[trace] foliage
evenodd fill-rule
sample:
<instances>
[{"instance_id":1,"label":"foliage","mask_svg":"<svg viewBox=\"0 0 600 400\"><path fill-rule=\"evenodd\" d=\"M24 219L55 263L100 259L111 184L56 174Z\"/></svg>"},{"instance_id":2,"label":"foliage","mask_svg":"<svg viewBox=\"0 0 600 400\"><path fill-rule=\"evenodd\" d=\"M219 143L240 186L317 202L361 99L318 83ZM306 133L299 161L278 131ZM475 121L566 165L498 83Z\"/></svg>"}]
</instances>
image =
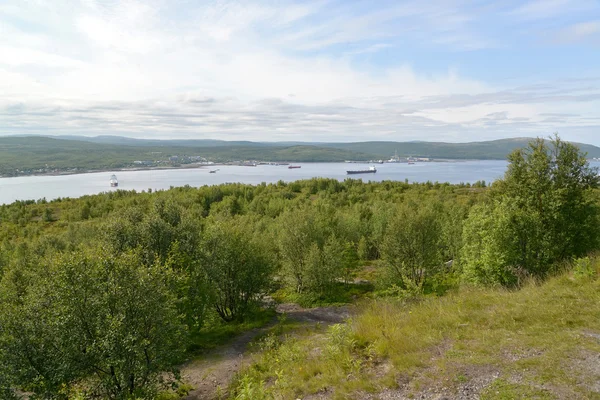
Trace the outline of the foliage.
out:
<instances>
[{"instance_id":1,"label":"foliage","mask_svg":"<svg viewBox=\"0 0 600 400\"><path fill-rule=\"evenodd\" d=\"M593 259L589 257L579 258L574 260L573 272L575 277L581 279L593 279L597 276L598 272L597 266L595 264L597 261L597 259Z\"/></svg>"},{"instance_id":2,"label":"foliage","mask_svg":"<svg viewBox=\"0 0 600 400\"><path fill-rule=\"evenodd\" d=\"M552 265L561 260L582 256L598 247L600 210L593 191L598 182L598 171L590 167L584 155L574 146L555 137L549 144L542 139L531 142L528 149L516 150L509 158L510 163L504 179L496 182L493 186L489 204L473 208L465 225L463 254L465 276L468 280L484 283L515 284L528 276L542 277L548 274Z\"/></svg>"},{"instance_id":3,"label":"foliage","mask_svg":"<svg viewBox=\"0 0 600 400\"><path fill-rule=\"evenodd\" d=\"M287 211L278 218L279 226L279 250L283 263L285 275L290 285L294 287L297 292L301 292L305 290L308 285L309 275L311 270L320 267L314 263L319 262L320 254L320 249L319 245L323 240L323 234L319 225L319 221L314 212L306 209Z\"/></svg>"},{"instance_id":4,"label":"foliage","mask_svg":"<svg viewBox=\"0 0 600 400\"><path fill-rule=\"evenodd\" d=\"M228 321L242 318L251 308L259 303L260 296L267 292L272 280L273 264L260 244L254 240L251 235L240 227L239 218L230 220L220 221L210 226L205 235L203 243L202 266L207 278L207 282L211 292L211 300L217 312L223 320Z\"/></svg>"},{"instance_id":5,"label":"foliage","mask_svg":"<svg viewBox=\"0 0 600 400\"><path fill-rule=\"evenodd\" d=\"M579 367L579 351L586 349L596 355L600 347L594 336L587 336L584 332L600 332L600 282L597 278L583 281L575 279L572 272L566 272L541 284L526 284L520 291L510 291L500 288L489 289L468 287L440 298L429 297L415 303L408 303L394 299L377 299L364 303L348 325L334 325L327 334L317 330L305 335L296 335L266 349L244 371L233 387L235 393L242 384L264 391L269 398L300 398L314 396L326 391L335 399L354 398L369 393L380 393L386 388L395 389L401 381L407 397L418 398L439 389L448 398L460 395L460 385L471 380L473 387L481 383L480 376L488 377L492 369L497 375L484 392L486 398L519 398L540 393L542 387L568 398L594 398L593 385L597 380L593 372L595 356L588 358L593 366L588 370ZM520 371L518 384L507 385L506 380L514 382L514 370ZM593 259L591 264L598 269L598 259Z\"/></svg>"},{"instance_id":6,"label":"foliage","mask_svg":"<svg viewBox=\"0 0 600 400\"><path fill-rule=\"evenodd\" d=\"M389 223L382 246L382 257L389 269L389 279L394 283L402 285L405 278L419 286L424 284L427 275L433 275L441 268L443 260L441 250L441 222L433 204L419 205L415 203L404 203L398 207L396 213Z\"/></svg>"},{"instance_id":7,"label":"foliage","mask_svg":"<svg viewBox=\"0 0 600 400\"><path fill-rule=\"evenodd\" d=\"M93 253L77 253L60 257L49 265L43 265L35 272L10 271L2 281L2 310L0 322L4 329L3 336L8 351L2 361L11 367L16 374L17 382L40 394L56 396L63 392L63 385L89 379L90 394L97 392L107 399L152 398L159 377L177 361L185 348L185 330L176 311L174 298L168 289L169 271L159 266L142 266L137 255L130 253L114 257L97 252Z\"/></svg>"},{"instance_id":8,"label":"foliage","mask_svg":"<svg viewBox=\"0 0 600 400\"><path fill-rule=\"evenodd\" d=\"M243 377L236 393L283 394L283 398L322 390L333 384L343 387L335 396L342 397L356 388L375 388L370 369L387 356L398 370L408 370L429 357L423 349L440 343L446 335L455 335L460 324L484 324L480 311L487 301L505 300L502 290L490 295L458 291L458 276L484 284L514 285L534 274L546 275L555 261L576 259L597 248L596 199L590 172L579 154L560 142L548 158L535 146L514 159L505 179L488 188L483 185L393 182L317 179L287 183L251 185L232 184L194 188L188 186L153 192L118 191L74 199L22 201L0 207L0 390L17 387L48 397L72 398L96 395L117 398L151 398L161 387L161 380L187 349L188 354L218 346L240 332L270 323L275 311L259 309L265 294L279 301L296 301L305 306L346 303L370 296L376 281L380 294L396 298L391 300L376 299L349 329L338 327L307 344L301 336L270 349L258 369ZM578 284L586 288L596 282L597 262L575 261ZM431 303L428 294L447 294L439 303ZM503 314L497 319L509 325L516 321ZM516 304L509 312L522 313ZM556 322L550 317L538 323ZM313 344L321 350L310 353ZM483 314L494 314L493 306Z\"/></svg>"}]
</instances>

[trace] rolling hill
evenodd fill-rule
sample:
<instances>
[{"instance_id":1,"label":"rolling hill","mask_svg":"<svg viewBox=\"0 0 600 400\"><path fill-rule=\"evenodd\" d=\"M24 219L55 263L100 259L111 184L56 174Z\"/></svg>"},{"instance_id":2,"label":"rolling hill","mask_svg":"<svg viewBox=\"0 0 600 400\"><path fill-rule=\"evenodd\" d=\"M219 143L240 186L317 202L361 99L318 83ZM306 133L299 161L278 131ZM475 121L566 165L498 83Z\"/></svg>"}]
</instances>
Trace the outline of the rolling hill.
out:
<instances>
[{"instance_id":1,"label":"rolling hill","mask_svg":"<svg viewBox=\"0 0 600 400\"><path fill-rule=\"evenodd\" d=\"M384 142L374 141L351 143L336 143L262 142L207 140L158 140L136 139L114 136L84 137L80 136L47 137L37 136L0 137L0 175L9 176L54 172L79 172L102 169L115 169L133 166L135 161L146 161L155 166L169 167L189 163L200 157L216 162L227 162L247 160L302 162L338 162L346 160L365 161L377 159L388 159L397 151L399 156L427 157L437 159L504 159L514 149L526 146L531 138L519 138L467 143L419 142ZM600 147L584 144L576 144L591 158L600 158Z\"/></svg>"}]
</instances>

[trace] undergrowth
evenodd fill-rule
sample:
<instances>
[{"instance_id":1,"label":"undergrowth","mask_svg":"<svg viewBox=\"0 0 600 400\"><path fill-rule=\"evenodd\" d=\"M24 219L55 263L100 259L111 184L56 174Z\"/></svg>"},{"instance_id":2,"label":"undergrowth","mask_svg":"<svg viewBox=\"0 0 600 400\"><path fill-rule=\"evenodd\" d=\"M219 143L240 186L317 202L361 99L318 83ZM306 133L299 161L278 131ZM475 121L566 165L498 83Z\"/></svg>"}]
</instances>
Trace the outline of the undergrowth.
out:
<instances>
[{"instance_id":1,"label":"undergrowth","mask_svg":"<svg viewBox=\"0 0 600 400\"><path fill-rule=\"evenodd\" d=\"M373 292L374 286L368 282L356 284L354 283L346 283L338 282L331 286L326 292L320 293L300 293L284 288L278 290L272 295L273 299L279 303L296 303L303 307L316 307L340 305L352 303L358 300L368 296Z\"/></svg>"},{"instance_id":2,"label":"undergrowth","mask_svg":"<svg viewBox=\"0 0 600 400\"><path fill-rule=\"evenodd\" d=\"M256 310L243 321L236 321L228 323L224 322L217 318L204 328L191 333L191 344L188 352L193 354L202 353L227 343L243 332L262 327L273 321L276 315L275 309L270 308L264 309Z\"/></svg>"},{"instance_id":3,"label":"undergrowth","mask_svg":"<svg viewBox=\"0 0 600 400\"><path fill-rule=\"evenodd\" d=\"M269 337L263 339L265 345L252 364L242 372L232 386L232 396L238 399L288 399L322 392L335 399L353 398L363 391L377 393L387 389L402 389L407 396L414 396L426 388L444 387L452 391L480 375L494 373L481 395L489 400L519 397L555 398L554 392L570 398L598 398L591 385L586 385L593 377L580 370L575 371L572 363L583 351L600 352L600 342L584 332L600 333L600 301L599 258L575 261L574 270L540 283L531 282L518 291L502 289L465 288L442 297L428 297L416 302L387 299L364 300L358 313L349 324L331 326L327 332L280 339Z\"/></svg>"}]
</instances>

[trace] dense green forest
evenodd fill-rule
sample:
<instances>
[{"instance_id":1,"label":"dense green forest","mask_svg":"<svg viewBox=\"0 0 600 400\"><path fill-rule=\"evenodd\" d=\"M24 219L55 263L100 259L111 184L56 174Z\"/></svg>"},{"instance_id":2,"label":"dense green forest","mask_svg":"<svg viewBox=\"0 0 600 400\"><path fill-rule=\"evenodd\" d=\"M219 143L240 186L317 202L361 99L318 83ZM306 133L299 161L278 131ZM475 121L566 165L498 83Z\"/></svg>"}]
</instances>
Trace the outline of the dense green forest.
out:
<instances>
[{"instance_id":1,"label":"dense green forest","mask_svg":"<svg viewBox=\"0 0 600 400\"><path fill-rule=\"evenodd\" d=\"M365 161L374 160L387 160L396 152L401 157L423 157L443 159L505 159L510 152L527 145L528 139L510 139L484 142L462 143L398 142L322 143L282 143L232 142L212 140L144 140L115 137L102 137L90 138L74 136L57 138L26 136L0 138L0 176L10 176L67 172L71 173L102 169L115 169L131 167L174 167L191 164L201 159L219 163L252 160L275 162L339 162L347 160ZM590 157L600 157L600 148L591 145L577 144ZM134 161L145 162L140 164Z\"/></svg>"},{"instance_id":2,"label":"dense green forest","mask_svg":"<svg viewBox=\"0 0 600 400\"><path fill-rule=\"evenodd\" d=\"M492 185L409 184L404 182L365 183L359 180L314 179L289 183L252 185L234 184L195 188L189 186L156 192L119 191L74 199L27 201L0 206L0 397L16 398L25 391L35 398L61 399L84 398L135 399L163 398L181 383L176 367L248 322L269 320L274 314L265 304L265 297L311 305L347 303L364 296L365 307L377 308L381 298L411 303L439 297L450 299L459 288L503 287L515 290L531 279L545 280L574 258L581 274L595 280L596 269L585 257L600 247L600 206L597 174L577 147L556 138L550 141L538 139L510 154L507 175ZM354 367L355 351L373 360L399 356L389 348L402 344L400 328L385 328L391 321L370 321L357 317L360 336L341 326L334 329L330 361L345 377ZM289 363L274 371L275 359L265 359L236 382L231 394L240 398L291 398L311 390L307 387L269 385L274 376L284 382L286 374L302 376ZM302 350L281 344L272 355L296 363ZM439 318L435 323L440 332L456 322ZM462 300L448 300L447 308L465 310ZM358 291L355 279L367 274L370 282ZM331 375L323 369L313 371L307 380ZM423 318L441 307L423 305ZM422 343L428 343L422 332L412 332ZM418 356L405 349L400 352L410 358ZM378 308L379 319L385 317L385 308ZM369 331L369 326L381 326L382 331ZM392 345L385 332L396 336ZM471 293L481 300L487 295Z\"/></svg>"}]
</instances>

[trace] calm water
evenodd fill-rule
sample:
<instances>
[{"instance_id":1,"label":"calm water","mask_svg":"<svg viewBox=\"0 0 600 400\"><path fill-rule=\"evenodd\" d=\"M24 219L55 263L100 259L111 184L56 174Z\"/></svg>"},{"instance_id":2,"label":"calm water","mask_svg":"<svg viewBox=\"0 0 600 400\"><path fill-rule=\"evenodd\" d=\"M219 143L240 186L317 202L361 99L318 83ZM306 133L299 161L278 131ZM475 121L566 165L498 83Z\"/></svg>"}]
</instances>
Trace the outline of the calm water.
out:
<instances>
[{"instance_id":1,"label":"calm water","mask_svg":"<svg viewBox=\"0 0 600 400\"><path fill-rule=\"evenodd\" d=\"M0 178L0 204L10 203L16 200L39 199L44 197L49 200L61 197L76 197L113 190L109 185L110 176L115 173L119 181L119 189L128 190L167 189L172 186L198 186L237 182L252 184L258 184L262 182L273 183L282 180L287 182L315 177L322 177L343 180L349 177L345 171L349 169L366 169L368 164L324 163L299 163L301 169L289 169L285 166L262 166L252 167L230 166L217 166L195 169L136 171L120 171L58 176L37 176L10 178ZM436 181L453 183L468 182L472 183L481 180L491 182L503 175L507 165L506 161L466 161L462 162L442 162L407 164L387 164L377 165L377 174L353 175L352 178L368 181L396 180L414 182ZM216 174L210 174L209 169L220 169Z\"/></svg>"}]
</instances>

